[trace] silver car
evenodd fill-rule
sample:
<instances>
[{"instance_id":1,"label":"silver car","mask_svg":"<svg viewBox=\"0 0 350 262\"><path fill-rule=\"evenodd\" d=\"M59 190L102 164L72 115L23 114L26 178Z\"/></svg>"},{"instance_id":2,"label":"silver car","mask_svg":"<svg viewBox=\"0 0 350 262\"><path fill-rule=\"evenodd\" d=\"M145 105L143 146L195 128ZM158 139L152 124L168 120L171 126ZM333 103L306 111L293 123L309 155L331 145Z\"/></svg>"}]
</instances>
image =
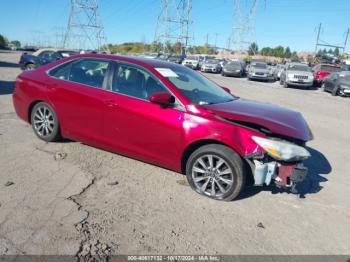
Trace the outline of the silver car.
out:
<instances>
[{"instance_id":1,"label":"silver car","mask_svg":"<svg viewBox=\"0 0 350 262\"><path fill-rule=\"evenodd\" d=\"M220 73L222 68L220 62L222 62L218 59L208 59L203 63L201 67L201 71L204 72Z\"/></svg>"},{"instance_id":2,"label":"silver car","mask_svg":"<svg viewBox=\"0 0 350 262\"><path fill-rule=\"evenodd\" d=\"M186 57L182 62L182 65L189 67L196 70L200 68L200 57L198 56L190 56Z\"/></svg>"},{"instance_id":3,"label":"silver car","mask_svg":"<svg viewBox=\"0 0 350 262\"><path fill-rule=\"evenodd\" d=\"M275 80L280 80L280 76L282 72L284 69L285 65L283 64L277 64L277 65L274 70L273 75Z\"/></svg>"},{"instance_id":4,"label":"silver car","mask_svg":"<svg viewBox=\"0 0 350 262\"><path fill-rule=\"evenodd\" d=\"M312 71L310 67L304 64L300 63L289 63L281 73L280 78L280 84L284 86L285 87L293 86L306 87L311 87L313 86L314 78Z\"/></svg>"},{"instance_id":5,"label":"silver car","mask_svg":"<svg viewBox=\"0 0 350 262\"><path fill-rule=\"evenodd\" d=\"M247 75L249 81L250 80L261 80L268 81L273 79L272 75L267 64L267 63L258 61L260 62L251 62L250 66L249 67Z\"/></svg>"}]
</instances>

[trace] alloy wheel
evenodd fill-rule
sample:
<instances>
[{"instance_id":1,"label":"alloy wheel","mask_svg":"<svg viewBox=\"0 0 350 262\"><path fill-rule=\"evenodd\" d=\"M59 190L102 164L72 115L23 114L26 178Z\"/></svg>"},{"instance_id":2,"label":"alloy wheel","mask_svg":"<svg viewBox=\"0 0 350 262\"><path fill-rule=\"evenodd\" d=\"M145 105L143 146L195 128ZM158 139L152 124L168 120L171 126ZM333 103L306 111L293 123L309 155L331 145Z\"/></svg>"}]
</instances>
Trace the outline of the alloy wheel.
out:
<instances>
[{"instance_id":1,"label":"alloy wheel","mask_svg":"<svg viewBox=\"0 0 350 262\"><path fill-rule=\"evenodd\" d=\"M33 122L35 130L38 134L39 136L44 137L50 136L53 132L55 127L55 121L54 116L51 110L48 106L43 105L39 107L35 111L34 115Z\"/></svg>"},{"instance_id":2,"label":"alloy wheel","mask_svg":"<svg viewBox=\"0 0 350 262\"><path fill-rule=\"evenodd\" d=\"M204 194L212 197L217 198L222 196L230 190L232 186L234 181L233 176L233 171L225 160L219 156L210 154L206 154L199 157L194 163L192 169L192 177L195 187Z\"/></svg>"}]
</instances>

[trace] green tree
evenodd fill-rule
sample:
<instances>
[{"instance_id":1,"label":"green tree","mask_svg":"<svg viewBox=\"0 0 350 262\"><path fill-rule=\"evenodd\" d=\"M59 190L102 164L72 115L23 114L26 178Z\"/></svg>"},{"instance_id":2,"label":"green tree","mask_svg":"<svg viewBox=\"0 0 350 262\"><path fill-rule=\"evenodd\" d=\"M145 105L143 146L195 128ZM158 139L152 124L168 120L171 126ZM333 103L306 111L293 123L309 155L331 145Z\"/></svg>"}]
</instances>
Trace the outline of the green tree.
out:
<instances>
[{"instance_id":1,"label":"green tree","mask_svg":"<svg viewBox=\"0 0 350 262\"><path fill-rule=\"evenodd\" d=\"M334 55L337 56L339 56L340 52L339 53L339 49L337 46L334 51Z\"/></svg>"},{"instance_id":2,"label":"green tree","mask_svg":"<svg viewBox=\"0 0 350 262\"><path fill-rule=\"evenodd\" d=\"M284 57L284 47L279 45L280 46L275 47L273 50L273 55L276 57Z\"/></svg>"},{"instance_id":3,"label":"green tree","mask_svg":"<svg viewBox=\"0 0 350 262\"><path fill-rule=\"evenodd\" d=\"M248 54L250 55L254 55L258 54L259 48L258 50L258 45L254 42L252 43L251 43L248 49Z\"/></svg>"},{"instance_id":4,"label":"green tree","mask_svg":"<svg viewBox=\"0 0 350 262\"><path fill-rule=\"evenodd\" d=\"M0 34L0 48L5 48L7 46L8 42L7 38Z\"/></svg>"},{"instance_id":5,"label":"green tree","mask_svg":"<svg viewBox=\"0 0 350 262\"><path fill-rule=\"evenodd\" d=\"M18 48L22 46L21 45L20 41L16 40L12 40L10 43L14 45Z\"/></svg>"},{"instance_id":6,"label":"green tree","mask_svg":"<svg viewBox=\"0 0 350 262\"><path fill-rule=\"evenodd\" d=\"M290 58L292 62L299 62L300 60L296 52L295 51L291 54L291 58Z\"/></svg>"},{"instance_id":7,"label":"green tree","mask_svg":"<svg viewBox=\"0 0 350 262\"><path fill-rule=\"evenodd\" d=\"M292 54L289 47L286 47L285 51L284 52L284 58L290 58Z\"/></svg>"}]
</instances>

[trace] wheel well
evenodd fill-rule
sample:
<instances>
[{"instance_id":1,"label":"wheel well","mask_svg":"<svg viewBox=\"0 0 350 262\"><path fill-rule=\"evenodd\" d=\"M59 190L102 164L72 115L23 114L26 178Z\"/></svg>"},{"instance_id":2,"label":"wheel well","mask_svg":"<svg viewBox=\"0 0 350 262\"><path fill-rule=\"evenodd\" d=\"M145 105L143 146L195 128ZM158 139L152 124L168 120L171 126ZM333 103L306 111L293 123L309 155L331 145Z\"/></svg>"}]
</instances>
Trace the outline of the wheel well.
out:
<instances>
[{"instance_id":1,"label":"wheel well","mask_svg":"<svg viewBox=\"0 0 350 262\"><path fill-rule=\"evenodd\" d=\"M31 123L31 113L35 105L40 102L44 102L40 100L38 100L33 102L32 102L29 107L28 112L28 121L30 125Z\"/></svg>"},{"instance_id":2,"label":"wheel well","mask_svg":"<svg viewBox=\"0 0 350 262\"><path fill-rule=\"evenodd\" d=\"M191 143L193 144L188 145L184 152L182 156L181 163L181 170L184 175L186 171L186 164L188 159L193 152L199 148L205 145L212 144L219 144L227 146L227 145L216 140L206 139L202 140L201 140Z\"/></svg>"}]
</instances>

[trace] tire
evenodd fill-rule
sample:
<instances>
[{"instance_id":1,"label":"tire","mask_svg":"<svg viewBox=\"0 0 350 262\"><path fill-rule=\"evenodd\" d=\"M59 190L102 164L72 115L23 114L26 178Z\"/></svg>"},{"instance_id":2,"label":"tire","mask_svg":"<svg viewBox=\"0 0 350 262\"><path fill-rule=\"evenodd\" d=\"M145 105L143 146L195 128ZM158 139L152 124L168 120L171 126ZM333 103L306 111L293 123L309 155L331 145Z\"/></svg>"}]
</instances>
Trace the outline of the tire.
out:
<instances>
[{"instance_id":1,"label":"tire","mask_svg":"<svg viewBox=\"0 0 350 262\"><path fill-rule=\"evenodd\" d=\"M339 94L339 89L336 85L336 87L334 87L331 93L332 96L338 96Z\"/></svg>"},{"instance_id":2,"label":"tire","mask_svg":"<svg viewBox=\"0 0 350 262\"><path fill-rule=\"evenodd\" d=\"M35 65L32 63L27 64L25 66L25 70L28 71L36 69Z\"/></svg>"},{"instance_id":3,"label":"tire","mask_svg":"<svg viewBox=\"0 0 350 262\"><path fill-rule=\"evenodd\" d=\"M194 151L189 158L186 164L186 176L189 183L193 190L200 194L216 200L230 201L237 197L243 188L244 186L246 177L243 164L241 157L230 148L226 146L218 144L210 144L201 147Z\"/></svg>"},{"instance_id":4,"label":"tire","mask_svg":"<svg viewBox=\"0 0 350 262\"><path fill-rule=\"evenodd\" d=\"M288 82L284 82L283 85L284 88L288 88L290 86L286 83Z\"/></svg>"},{"instance_id":5,"label":"tire","mask_svg":"<svg viewBox=\"0 0 350 262\"><path fill-rule=\"evenodd\" d=\"M54 111L51 106L44 102L38 102L33 108L31 112L31 124L35 134L42 140L48 142L53 142L58 140L61 138L60 133L60 125L57 117Z\"/></svg>"}]
</instances>

